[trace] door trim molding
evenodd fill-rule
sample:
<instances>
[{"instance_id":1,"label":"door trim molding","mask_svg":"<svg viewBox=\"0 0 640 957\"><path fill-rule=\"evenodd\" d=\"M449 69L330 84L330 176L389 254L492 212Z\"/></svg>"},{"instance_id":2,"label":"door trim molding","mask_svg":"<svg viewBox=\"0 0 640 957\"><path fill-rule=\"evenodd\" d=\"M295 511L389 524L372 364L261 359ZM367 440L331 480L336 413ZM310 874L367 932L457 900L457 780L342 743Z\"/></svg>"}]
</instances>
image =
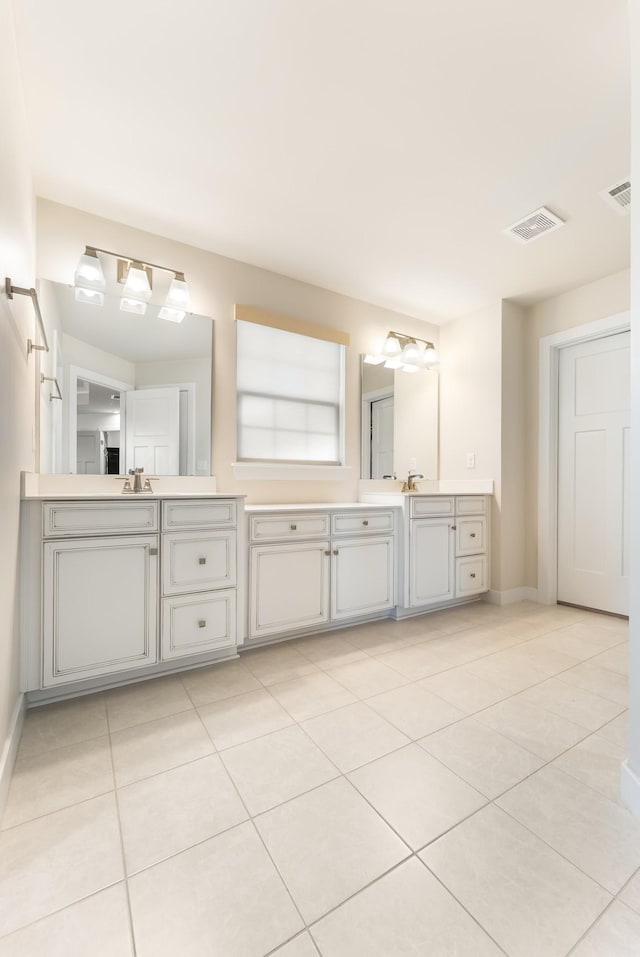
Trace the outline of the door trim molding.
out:
<instances>
[{"instance_id":1,"label":"door trim molding","mask_svg":"<svg viewBox=\"0 0 640 957\"><path fill-rule=\"evenodd\" d=\"M559 351L565 347L605 337L630 330L630 312L626 311L540 338L539 345L538 460L538 578L537 601L544 604L555 604L557 600L557 534L558 522L557 507L558 489L557 485L558 463L558 424L559 404L558 385Z\"/></svg>"}]
</instances>

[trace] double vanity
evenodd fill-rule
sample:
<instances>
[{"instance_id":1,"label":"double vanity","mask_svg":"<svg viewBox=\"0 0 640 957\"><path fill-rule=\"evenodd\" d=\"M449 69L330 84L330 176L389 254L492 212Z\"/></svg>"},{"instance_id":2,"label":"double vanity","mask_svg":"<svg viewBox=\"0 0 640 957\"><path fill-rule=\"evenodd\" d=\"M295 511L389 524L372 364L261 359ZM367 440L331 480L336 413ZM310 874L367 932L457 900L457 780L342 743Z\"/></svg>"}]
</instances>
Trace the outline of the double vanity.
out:
<instances>
[{"instance_id":1,"label":"double vanity","mask_svg":"<svg viewBox=\"0 0 640 957\"><path fill-rule=\"evenodd\" d=\"M234 657L248 647L386 617L399 618L473 599L488 590L490 494L450 494L370 495L357 504L245 505L244 496L198 491L191 493L162 492L123 497L117 493L54 493L38 488L24 494L22 514L22 608L23 688L34 703Z\"/></svg>"}]
</instances>

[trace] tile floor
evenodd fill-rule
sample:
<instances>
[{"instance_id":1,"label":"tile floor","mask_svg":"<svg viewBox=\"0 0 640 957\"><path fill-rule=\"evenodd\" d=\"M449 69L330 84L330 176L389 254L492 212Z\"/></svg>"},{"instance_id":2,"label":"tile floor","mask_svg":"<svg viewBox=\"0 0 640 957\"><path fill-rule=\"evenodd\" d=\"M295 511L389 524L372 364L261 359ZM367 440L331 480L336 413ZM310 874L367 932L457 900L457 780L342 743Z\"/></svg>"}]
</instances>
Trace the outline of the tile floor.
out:
<instances>
[{"instance_id":1,"label":"tile floor","mask_svg":"<svg viewBox=\"0 0 640 957\"><path fill-rule=\"evenodd\" d=\"M0 837L0 957L402 957L636 957L640 954L640 827L619 801L619 768L625 753L627 683L626 622L577 610L524 603L502 609L480 603L399 622L385 621L251 651L238 660L32 710L27 717Z\"/></svg>"}]
</instances>

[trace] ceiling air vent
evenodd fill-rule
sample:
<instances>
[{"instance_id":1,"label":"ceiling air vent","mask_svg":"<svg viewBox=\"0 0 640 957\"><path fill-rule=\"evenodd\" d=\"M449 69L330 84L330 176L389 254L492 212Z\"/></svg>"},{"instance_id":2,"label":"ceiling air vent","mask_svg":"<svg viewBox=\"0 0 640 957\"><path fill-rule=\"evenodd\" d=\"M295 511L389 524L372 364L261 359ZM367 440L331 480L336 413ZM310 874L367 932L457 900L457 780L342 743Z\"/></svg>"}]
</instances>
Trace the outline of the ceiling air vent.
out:
<instances>
[{"instance_id":1,"label":"ceiling air vent","mask_svg":"<svg viewBox=\"0 0 640 957\"><path fill-rule=\"evenodd\" d=\"M547 233L564 225L564 221L544 206L504 229L504 232L521 243L528 243Z\"/></svg>"},{"instance_id":2,"label":"ceiling air vent","mask_svg":"<svg viewBox=\"0 0 640 957\"><path fill-rule=\"evenodd\" d=\"M630 211L631 199L631 184L628 178L617 183L600 193L607 204L614 208L620 215L628 215Z\"/></svg>"}]
</instances>

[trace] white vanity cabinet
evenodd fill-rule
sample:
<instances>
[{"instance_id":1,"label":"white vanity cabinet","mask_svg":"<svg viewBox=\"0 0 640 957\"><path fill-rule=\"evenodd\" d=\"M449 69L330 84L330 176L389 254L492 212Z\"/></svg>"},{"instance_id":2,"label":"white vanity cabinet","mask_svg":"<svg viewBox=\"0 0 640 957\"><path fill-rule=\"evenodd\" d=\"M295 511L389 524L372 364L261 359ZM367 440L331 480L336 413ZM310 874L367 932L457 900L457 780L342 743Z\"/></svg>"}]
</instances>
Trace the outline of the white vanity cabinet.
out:
<instances>
[{"instance_id":1,"label":"white vanity cabinet","mask_svg":"<svg viewBox=\"0 0 640 957\"><path fill-rule=\"evenodd\" d=\"M222 650L236 645L236 590L237 576L236 543L236 506L234 501L214 502L202 500L191 502L166 501L162 503L162 523L163 527L161 555L162 611L160 645L162 660L170 660Z\"/></svg>"},{"instance_id":2,"label":"white vanity cabinet","mask_svg":"<svg viewBox=\"0 0 640 957\"><path fill-rule=\"evenodd\" d=\"M86 690L235 655L237 642L238 526L243 527L243 496L200 498L119 498L105 496L103 500L23 501L21 525L22 607L21 613L23 690L42 698Z\"/></svg>"},{"instance_id":3,"label":"white vanity cabinet","mask_svg":"<svg viewBox=\"0 0 640 957\"><path fill-rule=\"evenodd\" d=\"M158 503L44 503L42 510L42 582L42 687L47 688L151 665L157 660L158 533L159 527ZM134 534L150 531L156 534Z\"/></svg>"},{"instance_id":4,"label":"white vanity cabinet","mask_svg":"<svg viewBox=\"0 0 640 957\"><path fill-rule=\"evenodd\" d=\"M336 511L290 512L248 507L250 535L248 641L255 642L298 631L320 630L343 620L371 617L395 607L394 516L393 509L383 510L341 509Z\"/></svg>"}]
</instances>

